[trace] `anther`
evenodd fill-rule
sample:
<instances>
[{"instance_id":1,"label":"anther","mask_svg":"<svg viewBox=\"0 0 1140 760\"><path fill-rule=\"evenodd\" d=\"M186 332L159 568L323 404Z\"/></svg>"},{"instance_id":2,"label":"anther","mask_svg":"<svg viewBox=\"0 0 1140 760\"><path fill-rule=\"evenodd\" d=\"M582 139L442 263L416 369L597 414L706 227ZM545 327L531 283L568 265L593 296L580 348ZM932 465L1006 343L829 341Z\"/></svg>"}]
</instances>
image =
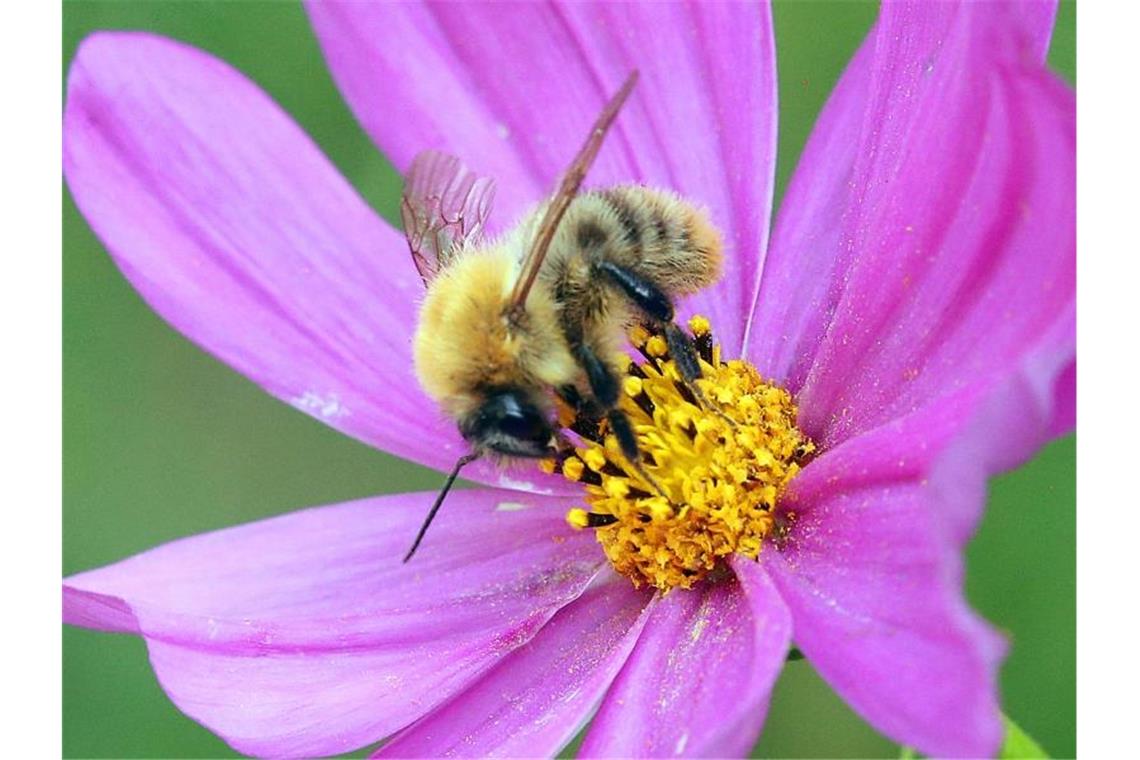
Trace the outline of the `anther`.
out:
<instances>
[{"instance_id":1,"label":"anther","mask_svg":"<svg viewBox=\"0 0 1140 760\"><path fill-rule=\"evenodd\" d=\"M565 477L585 483L588 510L572 510L567 520L580 527L607 527L595 535L615 568L637 585L647 584L663 590L686 586L727 573L724 560L733 553L756 558L766 542L785 543L792 521L777 511L781 491L815 449L795 425L796 409L788 391L763 381L754 368L742 361L722 362L707 320L690 320L691 338L685 335L684 348L675 351L663 332L640 326L631 332L631 342L646 356L644 364L632 366L620 385L617 414L606 414L605 440L588 443L562 465ZM685 382L693 367L683 367L682 353L700 367L702 380Z\"/></svg>"},{"instance_id":2,"label":"anther","mask_svg":"<svg viewBox=\"0 0 1140 760\"><path fill-rule=\"evenodd\" d=\"M580 508L570 509L567 515L567 520L572 526L580 529L589 528L597 528L604 527L615 524L618 520L615 516L608 514L589 512Z\"/></svg>"}]
</instances>

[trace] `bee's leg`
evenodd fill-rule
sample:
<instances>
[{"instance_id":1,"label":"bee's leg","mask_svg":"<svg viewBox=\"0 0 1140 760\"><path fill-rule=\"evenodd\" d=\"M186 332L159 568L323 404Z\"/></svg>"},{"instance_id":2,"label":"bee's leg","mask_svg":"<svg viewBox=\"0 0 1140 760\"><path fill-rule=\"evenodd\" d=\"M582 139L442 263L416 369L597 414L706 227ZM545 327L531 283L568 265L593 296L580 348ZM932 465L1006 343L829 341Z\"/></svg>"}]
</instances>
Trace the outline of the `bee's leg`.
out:
<instances>
[{"instance_id":1,"label":"bee's leg","mask_svg":"<svg viewBox=\"0 0 1140 760\"><path fill-rule=\"evenodd\" d=\"M602 421L605 417L605 413L593 399L583 395L575 385L565 385L555 390L558 396L574 413L573 422L566 427L586 439L597 442L601 440L600 428Z\"/></svg>"},{"instance_id":2,"label":"bee's leg","mask_svg":"<svg viewBox=\"0 0 1140 760\"><path fill-rule=\"evenodd\" d=\"M594 399L605 413L605 417L620 447L624 457L650 486L661 495L665 496L663 490L644 468L640 451L632 425L626 415L618 406L620 387L618 377L590 346L583 344L576 348L577 359L586 373Z\"/></svg>"},{"instance_id":3,"label":"bee's leg","mask_svg":"<svg viewBox=\"0 0 1140 760\"><path fill-rule=\"evenodd\" d=\"M703 376L698 355L692 341L674 322L670 321L663 324L664 334L669 351L679 372L684 380L695 390L699 393L699 389L692 383Z\"/></svg>"},{"instance_id":4,"label":"bee's leg","mask_svg":"<svg viewBox=\"0 0 1140 760\"><path fill-rule=\"evenodd\" d=\"M728 419L715 404L709 401L695 381L703 377L697 352L692 342L674 322L674 307L668 295L649 278L635 271L607 260L597 263L598 270L603 273L626 294L627 298L643 311L653 322L662 326L668 349L683 381L701 405L715 411L721 416Z\"/></svg>"},{"instance_id":5,"label":"bee's leg","mask_svg":"<svg viewBox=\"0 0 1140 760\"><path fill-rule=\"evenodd\" d=\"M664 323L672 322L674 315L674 307L668 295L650 279L641 273L607 260L601 260L596 265L597 269L622 290L630 300L654 321Z\"/></svg>"},{"instance_id":6,"label":"bee's leg","mask_svg":"<svg viewBox=\"0 0 1140 760\"><path fill-rule=\"evenodd\" d=\"M623 455L642 479L658 494L668 500L668 496L653 477L645 469L632 425L627 416L621 409L614 407L607 411L607 420L622 450Z\"/></svg>"},{"instance_id":7,"label":"bee's leg","mask_svg":"<svg viewBox=\"0 0 1140 760\"><path fill-rule=\"evenodd\" d=\"M649 278L640 273L607 260L597 263L598 270L604 274L625 293L627 297L647 315L651 321L661 325L670 354L683 382L699 405L712 411L734 428L736 424L719 405L708 398L696 383L703 375L695 345L674 322L674 308L669 296Z\"/></svg>"},{"instance_id":8,"label":"bee's leg","mask_svg":"<svg viewBox=\"0 0 1140 760\"><path fill-rule=\"evenodd\" d=\"M557 396L577 411L581 409L585 400L575 385L571 384L567 384L556 389Z\"/></svg>"},{"instance_id":9,"label":"bee's leg","mask_svg":"<svg viewBox=\"0 0 1140 760\"><path fill-rule=\"evenodd\" d=\"M595 266L624 292L627 298L649 317L651 321L662 326L669 350L683 379L690 385L702 376L698 357L691 342L674 322L674 306L668 295L645 275L604 259Z\"/></svg>"}]
</instances>

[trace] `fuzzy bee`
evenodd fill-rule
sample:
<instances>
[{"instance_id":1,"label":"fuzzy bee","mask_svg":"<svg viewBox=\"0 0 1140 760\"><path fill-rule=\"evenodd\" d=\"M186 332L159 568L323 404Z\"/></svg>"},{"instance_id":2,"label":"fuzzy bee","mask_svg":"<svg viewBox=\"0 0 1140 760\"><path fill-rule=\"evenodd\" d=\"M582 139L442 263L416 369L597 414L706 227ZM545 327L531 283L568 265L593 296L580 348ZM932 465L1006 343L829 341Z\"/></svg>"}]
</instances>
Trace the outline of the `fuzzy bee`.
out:
<instances>
[{"instance_id":1,"label":"fuzzy bee","mask_svg":"<svg viewBox=\"0 0 1140 760\"><path fill-rule=\"evenodd\" d=\"M528 213L515 227L494 241L481 238L494 193L494 183L469 171L457 158L433 151L418 154L410 168L400 210L411 253L427 288L414 341L415 370L424 389L457 424L472 451L457 461L404 561L411 558L461 468L482 455L502 459L552 457L563 440L555 421L555 395L575 409L577 418L605 423L618 440L625 458L636 468L640 459L633 429L618 405L621 378L629 361L622 349L628 328L641 322L663 333L684 379L689 385L700 376L700 366L688 340L674 323L674 300L714 283L721 271L722 241L703 211L667 191L632 185L577 192L611 125L637 80L634 71L601 113L553 197Z\"/></svg>"}]
</instances>

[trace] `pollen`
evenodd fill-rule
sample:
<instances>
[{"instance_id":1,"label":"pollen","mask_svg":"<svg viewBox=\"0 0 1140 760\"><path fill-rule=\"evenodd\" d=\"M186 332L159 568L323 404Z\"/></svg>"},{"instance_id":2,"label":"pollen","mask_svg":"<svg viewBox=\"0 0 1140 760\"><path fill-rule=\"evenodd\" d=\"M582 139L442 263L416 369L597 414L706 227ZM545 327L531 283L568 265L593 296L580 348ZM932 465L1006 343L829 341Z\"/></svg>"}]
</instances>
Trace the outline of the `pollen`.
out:
<instances>
[{"instance_id":1,"label":"pollen","mask_svg":"<svg viewBox=\"0 0 1140 760\"><path fill-rule=\"evenodd\" d=\"M649 585L665 591L690 587L717 571L733 553L756 559L767 538L777 539L784 522L776 518L776 506L785 488L816 449L796 426L796 407L789 392L763 379L754 367L742 360L722 361L707 318L695 317L689 323L691 345L699 359L703 376L691 385L682 378L664 337L639 326L629 336L643 360L630 363L619 405L632 424L638 444L639 462L629 462L605 423L572 427L597 433L548 467L585 486L586 508L571 509L566 520L577 529L593 529L612 566L638 586Z\"/></svg>"}]
</instances>

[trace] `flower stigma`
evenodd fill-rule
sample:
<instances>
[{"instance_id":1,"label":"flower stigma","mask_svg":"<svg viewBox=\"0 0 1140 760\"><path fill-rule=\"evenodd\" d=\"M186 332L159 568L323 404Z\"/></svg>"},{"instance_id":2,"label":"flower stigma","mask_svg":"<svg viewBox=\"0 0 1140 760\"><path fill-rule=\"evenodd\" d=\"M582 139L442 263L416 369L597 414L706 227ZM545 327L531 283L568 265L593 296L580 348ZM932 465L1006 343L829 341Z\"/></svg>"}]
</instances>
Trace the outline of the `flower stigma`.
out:
<instances>
[{"instance_id":1,"label":"flower stigma","mask_svg":"<svg viewBox=\"0 0 1140 760\"><path fill-rule=\"evenodd\" d=\"M619 405L632 424L641 460L635 464L623 457L621 445L604 420L590 419L566 405L560 407L562 424L579 435L584 445L567 450L556 460L547 460L543 467L584 485L588 509L576 508L569 511L567 521L576 528L593 528L612 566L639 587L646 584L665 591L690 587L723 567L724 560L734 553L757 559L764 540L783 529L774 507L784 489L816 448L796 425L797 408L787 390L763 380L755 368L744 360L722 361L707 318L697 316L690 319L691 341L703 374L694 388L683 380L664 336L639 326L631 330L630 341L644 359L629 365Z\"/></svg>"}]
</instances>

